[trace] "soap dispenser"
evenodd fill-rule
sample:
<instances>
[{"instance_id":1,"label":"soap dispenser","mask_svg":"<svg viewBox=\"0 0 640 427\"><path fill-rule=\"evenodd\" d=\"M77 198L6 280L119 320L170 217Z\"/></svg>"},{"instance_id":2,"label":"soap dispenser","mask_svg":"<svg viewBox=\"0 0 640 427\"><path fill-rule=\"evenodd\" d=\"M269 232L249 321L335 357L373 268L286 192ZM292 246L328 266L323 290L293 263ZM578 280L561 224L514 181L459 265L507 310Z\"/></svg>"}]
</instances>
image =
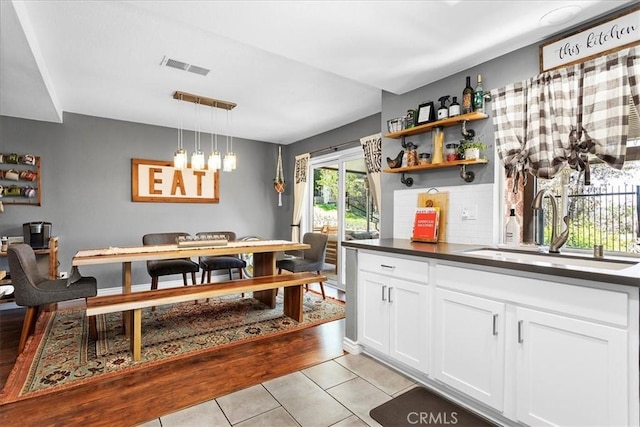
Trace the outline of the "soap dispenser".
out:
<instances>
[{"instance_id":1,"label":"soap dispenser","mask_svg":"<svg viewBox=\"0 0 640 427\"><path fill-rule=\"evenodd\" d=\"M511 208L510 211L510 215L505 225L505 230L504 243L508 246L518 246L520 242L520 227L515 213L515 209Z\"/></svg>"},{"instance_id":2,"label":"soap dispenser","mask_svg":"<svg viewBox=\"0 0 640 427\"><path fill-rule=\"evenodd\" d=\"M449 96L443 96L439 98L439 100L441 104L437 111L437 119L440 120L444 119L448 117L449 113L448 107L445 106L446 101L449 99Z\"/></svg>"}]
</instances>

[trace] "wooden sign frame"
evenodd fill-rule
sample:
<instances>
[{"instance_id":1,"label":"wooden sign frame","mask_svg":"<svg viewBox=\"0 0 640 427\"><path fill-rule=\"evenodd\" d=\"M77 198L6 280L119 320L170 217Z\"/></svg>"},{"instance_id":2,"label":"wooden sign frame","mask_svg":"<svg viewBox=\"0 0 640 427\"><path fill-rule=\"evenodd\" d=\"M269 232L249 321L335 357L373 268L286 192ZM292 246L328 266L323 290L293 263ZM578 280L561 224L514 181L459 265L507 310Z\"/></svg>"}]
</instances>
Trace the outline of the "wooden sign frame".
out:
<instances>
[{"instance_id":1,"label":"wooden sign frame","mask_svg":"<svg viewBox=\"0 0 640 427\"><path fill-rule=\"evenodd\" d=\"M219 203L219 170L214 171L208 170L192 170L188 164L186 169L174 169L172 162L133 158L131 162L132 184L132 202L182 203Z\"/></svg>"},{"instance_id":2,"label":"wooden sign frame","mask_svg":"<svg viewBox=\"0 0 640 427\"><path fill-rule=\"evenodd\" d=\"M541 73L563 67L583 62L593 58L615 52L619 50L640 44L640 6L636 6L590 26L544 43L539 46L539 64Z\"/></svg>"}]
</instances>

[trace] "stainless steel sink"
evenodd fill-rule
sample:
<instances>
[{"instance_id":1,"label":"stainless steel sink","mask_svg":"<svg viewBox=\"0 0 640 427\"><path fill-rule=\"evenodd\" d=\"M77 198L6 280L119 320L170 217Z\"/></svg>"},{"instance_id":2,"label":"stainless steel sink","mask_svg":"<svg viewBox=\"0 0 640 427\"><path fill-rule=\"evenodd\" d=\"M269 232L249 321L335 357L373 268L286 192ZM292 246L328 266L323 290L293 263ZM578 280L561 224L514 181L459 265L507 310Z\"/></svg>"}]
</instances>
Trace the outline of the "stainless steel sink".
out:
<instances>
[{"instance_id":1,"label":"stainless steel sink","mask_svg":"<svg viewBox=\"0 0 640 427\"><path fill-rule=\"evenodd\" d=\"M554 267L566 267L614 270L621 270L632 267L640 262L640 261L615 259L600 259L592 258L576 255L543 253L493 248L482 248L482 249L463 251L466 255L478 256L495 260L531 264Z\"/></svg>"}]
</instances>

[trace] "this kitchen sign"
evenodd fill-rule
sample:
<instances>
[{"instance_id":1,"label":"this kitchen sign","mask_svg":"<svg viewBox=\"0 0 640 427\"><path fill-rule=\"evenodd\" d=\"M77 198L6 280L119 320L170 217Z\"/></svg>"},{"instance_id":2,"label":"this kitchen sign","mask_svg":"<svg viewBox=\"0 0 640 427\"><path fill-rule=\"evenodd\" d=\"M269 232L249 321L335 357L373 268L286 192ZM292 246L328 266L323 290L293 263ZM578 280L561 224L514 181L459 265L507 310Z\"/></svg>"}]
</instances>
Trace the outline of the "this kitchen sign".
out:
<instances>
[{"instance_id":1,"label":"this kitchen sign","mask_svg":"<svg viewBox=\"0 0 640 427\"><path fill-rule=\"evenodd\" d=\"M584 61L589 59L635 45L640 44L640 8L635 8L622 14L584 30L548 42L540 46L540 71L542 72Z\"/></svg>"},{"instance_id":2,"label":"this kitchen sign","mask_svg":"<svg viewBox=\"0 0 640 427\"><path fill-rule=\"evenodd\" d=\"M191 203L219 203L219 171L203 170L194 170L188 167L183 169L174 168L171 162L141 159L132 159L132 201L137 202Z\"/></svg>"}]
</instances>

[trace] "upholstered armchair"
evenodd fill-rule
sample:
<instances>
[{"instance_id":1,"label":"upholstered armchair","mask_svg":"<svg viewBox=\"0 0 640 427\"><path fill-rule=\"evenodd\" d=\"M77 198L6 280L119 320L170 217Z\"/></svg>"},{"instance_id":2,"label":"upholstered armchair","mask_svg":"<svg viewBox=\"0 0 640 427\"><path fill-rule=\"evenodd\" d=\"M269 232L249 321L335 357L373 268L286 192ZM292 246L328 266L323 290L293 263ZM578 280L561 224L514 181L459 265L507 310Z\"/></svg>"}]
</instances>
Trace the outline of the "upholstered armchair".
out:
<instances>
[{"instance_id":1,"label":"upholstered armchair","mask_svg":"<svg viewBox=\"0 0 640 427\"><path fill-rule=\"evenodd\" d=\"M276 266L278 269L278 274L281 274L283 269L292 272L317 272L319 275L321 271L333 268L333 266L325 264L326 251L328 240L328 235L320 233L306 233L303 237L303 243L309 244L311 248L301 251L300 256L286 258L277 261ZM325 292L323 282L319 282L323 298L325 300Z\"/></svg>"},{"instance_id":2,"label":"upholstered armchair","mask_svg":"<svg viewBox=\"0 0 640 427\"><path fill-rule=\"evenodd\" d=\"M199 264L188 258L180 258L178 259L156 260L147 261L147 270L152 279L151 284L151 289L157 289L158 285L159 277L168 275L181 274L183 279L184 286L188 286L187 279L187 274L191 273L192 284L196 285L196 274L199 270ZM176 244L177 237L188 237L189 233L179 232L170 232L166 233L153 233L144 235L142 239L144 245L151 246L155 245Z\"/></svg>"},{"instance_id":3,"label":"upholstered armchair","mask_svg":"<svg viewBox=\"0 0 640 427\"><path fill-rule=\"evenodd\" d=\"M78 277L72 282L67 279L49 279L43 275L38 268L34 250L27 244L17 243L9 245L7 254L10 274L14 290L15 304L27 307L19 344L18 353L22 352L29 336L33 333L40 308L44 305L77 299L97 296L97 280L93 277ZM95 317L92 316L91 330L95 335Z\"/></svg>"}]
</instances>

